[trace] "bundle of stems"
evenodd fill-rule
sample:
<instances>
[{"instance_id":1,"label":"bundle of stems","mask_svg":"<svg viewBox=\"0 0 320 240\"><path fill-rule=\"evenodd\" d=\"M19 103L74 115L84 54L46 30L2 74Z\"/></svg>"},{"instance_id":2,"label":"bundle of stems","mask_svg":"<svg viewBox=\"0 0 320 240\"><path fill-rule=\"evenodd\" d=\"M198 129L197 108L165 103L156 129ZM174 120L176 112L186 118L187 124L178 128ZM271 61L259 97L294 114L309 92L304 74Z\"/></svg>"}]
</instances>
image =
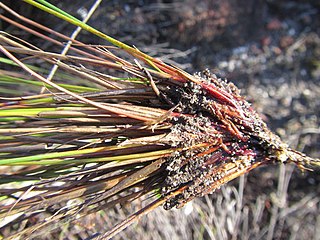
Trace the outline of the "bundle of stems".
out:
<instances>
[{"instance_id":1,"label":"bundle of stems","mask_svg":"<svg viewBox=\"0 0 320 240\"><path fill-rule=\"evenodd\" d=\"M0 230L7 239L34 237L92 213L141 199L146 199L147 205L98 238L110 238L139 218L161 205L166 209L179 208L196 197L210 193L224 184L261 165L292 162L302 169L310 169L319 166L319 160L310 158L289 148L267 126L233 84L221 79L207 71L192 75L176 67L165 63L102 33L45 1L24 0L29 4L79 27L111 43L107 46L96 46L83 43L20 15L1 2L0 7L7 15L1 14L0 19L51 44L52 50L48 50L5 32L0 32L0 49L2 53L0 75ZM63 53L53 50L63 48Z\"/></svg>"}]
</instances>

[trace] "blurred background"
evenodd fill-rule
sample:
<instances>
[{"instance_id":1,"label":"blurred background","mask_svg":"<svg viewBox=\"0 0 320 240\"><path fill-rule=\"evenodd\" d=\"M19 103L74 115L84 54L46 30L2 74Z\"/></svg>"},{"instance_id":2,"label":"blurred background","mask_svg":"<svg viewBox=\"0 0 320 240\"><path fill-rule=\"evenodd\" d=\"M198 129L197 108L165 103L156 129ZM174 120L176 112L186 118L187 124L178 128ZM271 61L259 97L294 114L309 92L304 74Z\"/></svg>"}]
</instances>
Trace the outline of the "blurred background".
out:
<instances>
[{"instance_id":1,"label":"blurred background","mask_svg":"<svg viewBox=\"0 0 320 240\"><path fill-rule=\"evenodd\" d=\"M201 0L187 0L183 1L157 0L115 1L103 1L89 22L92 26L153 56L157 56L166 62L176 65L192 73L208 69L217 75L235 83L258 112L262 115L268 126L293 148L303 152L312 157L320 157L320 16L320 2L316 0ZM258 169L230 183L212 195L197 199L182 209L167 211L159 208L120 234L115 239L266 239L320 239L320 172L302 172L291 165L286 166L271 166ZM109 229L127 214L126 208L135 208L135 206L122 206L111 211L99 213L73 223L55 233L56 239L84 239ZM48 16L26 4L5 0L3 2L24 15L69 36L75 27ZM82 0L66 1L54 0L50 2L67 11L78 18L84 19L94 0ZM83 31L77 39L89 44L107 44L101 40ZM20 30L2 22L1 28L16 35L21 35ZM50 43L38 41L37 45L45 49L50 49Z\"/></svg>"}]
</instances>

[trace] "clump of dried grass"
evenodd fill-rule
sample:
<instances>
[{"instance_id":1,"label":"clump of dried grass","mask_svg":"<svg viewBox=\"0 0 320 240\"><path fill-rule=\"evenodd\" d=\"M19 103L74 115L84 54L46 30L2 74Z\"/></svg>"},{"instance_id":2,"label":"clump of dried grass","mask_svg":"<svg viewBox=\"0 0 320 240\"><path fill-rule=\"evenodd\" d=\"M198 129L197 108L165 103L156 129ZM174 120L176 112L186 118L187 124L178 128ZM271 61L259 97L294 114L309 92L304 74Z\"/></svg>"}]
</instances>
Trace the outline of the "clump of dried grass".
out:
<instances>
[{"instance_id":1,"label":"clump of dried grass","mask_svg":"<svg viewBox=\"0 0 320 240\"><path fill-rule=\"evenodd\" d=\"M19 15L1 3L1 7L13 15L13 20L0 15L2 19L54 44L60 46L66 41L72 43L67 54L44 51L38 47L6 33L0 35L0 50L7 56L0 61L12 67L1 70L2 93L0 119L1 180L0 216L3 220L2 230L7 238L38 236L46 231L103 209L107 209L119 204L129 204L133 201L147 197L150 203L98 238L110 238L137 219L162 204L165 209L181 207L196 197L210 193L227 182L261 165L292 162L302 169L319 166L319 162L287 147L266 125L233 84L221 79L207 71L200 74L191 75L176 67L166 64L93 29L43 1L25 1L104 38L116 46L90 46L65 36ZM16 17L33 28L17 23ZM53 37L40 33L40 30L55 35ZM51 64L56 66L55 74L50 70Z\"/></svg>"}]
</instances>

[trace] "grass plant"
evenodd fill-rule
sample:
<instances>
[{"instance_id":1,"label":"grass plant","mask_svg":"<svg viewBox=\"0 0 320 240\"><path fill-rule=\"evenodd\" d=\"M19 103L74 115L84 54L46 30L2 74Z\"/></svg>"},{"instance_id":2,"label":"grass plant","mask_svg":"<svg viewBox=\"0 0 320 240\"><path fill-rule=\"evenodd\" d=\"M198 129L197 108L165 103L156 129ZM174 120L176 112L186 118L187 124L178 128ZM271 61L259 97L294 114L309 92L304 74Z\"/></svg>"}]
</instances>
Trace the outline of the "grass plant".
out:
<instances>
[{"instance_id":1,"label":"grass plant","mask_svg":"<svg viewBox=\"0 0 320 240\"><path fill-rule=\"evenodd\" d=\"M233 84L217 77L208 71L193 75L150 56L103 33L43 0L23 0L53 16L60 18L109 42L111 45L97 46L83 43L24 17L0 2L0 8L11 16L0 15L1 19L40 39L49 40L53 46L60 47L69 41L69 47L64 53L48 50L5 32L0 32L0 50L5 57L1 57L0 82L0 207L1 230L6 239L37 237L46 232L101 210L109 209L118 204L123 205L144 199L148 204L125 219L109 231L98 236L97 239L110 238L144 215L163 205L165 209L180 208L195 198L212 192L228 182L262 165L285 163L293 163L303 170L319 167L319 160L310 158L301 153L291 149L269 130L261 118Z\"/></svg>"}]
</instances>

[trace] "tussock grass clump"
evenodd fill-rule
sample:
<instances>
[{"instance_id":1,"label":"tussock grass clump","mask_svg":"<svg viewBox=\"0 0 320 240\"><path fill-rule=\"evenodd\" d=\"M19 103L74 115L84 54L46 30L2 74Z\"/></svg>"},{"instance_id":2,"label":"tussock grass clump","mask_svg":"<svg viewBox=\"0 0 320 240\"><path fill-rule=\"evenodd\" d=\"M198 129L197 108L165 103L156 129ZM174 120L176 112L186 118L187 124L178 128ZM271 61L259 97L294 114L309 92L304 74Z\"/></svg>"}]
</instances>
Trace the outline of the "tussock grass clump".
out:
<instances>
[{"instance_id":1,"label":"tussock grass clump","mask_svg":"<svg viewBox=\"0 0 320 240\"><path fill-rule=\"evenodd\" d=\"M0 115L0 195L0 206L1 230L4 236L9 239L40 236L44 232L103 209L107 209L119 204L126 204L138 199L146 199L150 203L98 238L110 238L140 217L161 205L166 209L179 208L196 197L211 193L224 184L261 165L292 162L302 169L309 169L319 166L319 162L289 148L270 130L248 102L241 96L237 87L207 71L193 75L145 54L100 32L44 1L25 0L30 4L80 27L110 42L114 46L91 46L68 37L20 15L0 2L1 8L10 14L10 18L1 15L1 19L57 46L64 46L68 40L68 51L61 53L45 50L8 33L0 32L0 50L5 56L0 59L3 67L0 71L1 110Z\"/></svg>"}]
</instances>

